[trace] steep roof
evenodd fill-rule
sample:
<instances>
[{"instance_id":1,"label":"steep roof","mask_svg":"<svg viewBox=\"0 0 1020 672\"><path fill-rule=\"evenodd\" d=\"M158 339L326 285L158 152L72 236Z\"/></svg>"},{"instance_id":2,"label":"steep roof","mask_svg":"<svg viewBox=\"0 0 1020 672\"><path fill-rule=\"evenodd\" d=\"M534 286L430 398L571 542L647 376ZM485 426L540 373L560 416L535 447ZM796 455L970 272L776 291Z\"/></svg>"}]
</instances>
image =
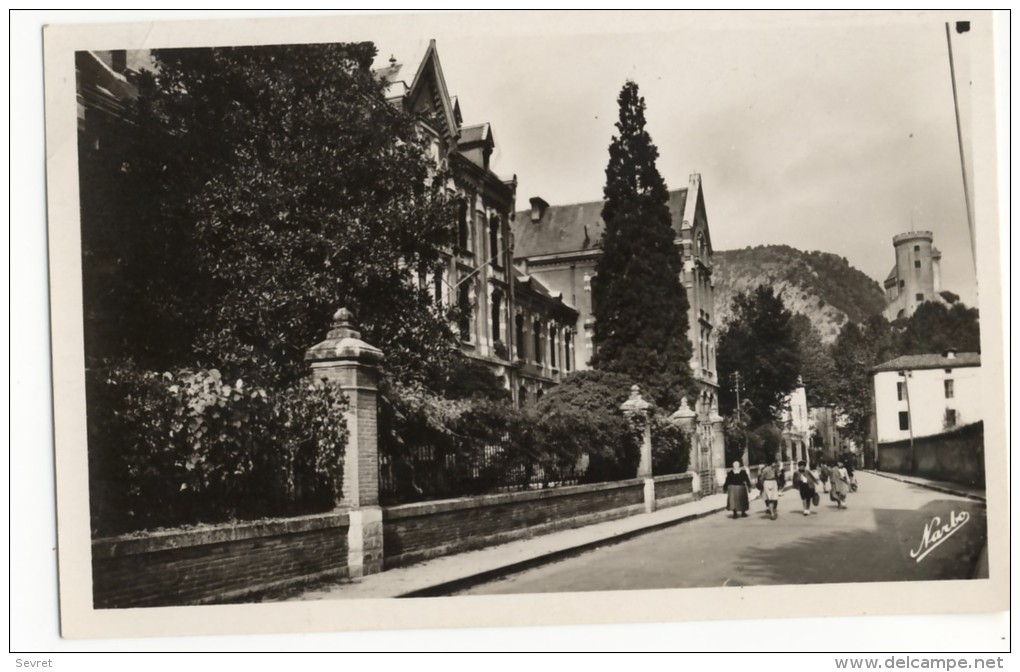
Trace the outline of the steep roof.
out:
<instances>
[{"instance_id":1,"label":"steep roof","mask_svg":"<svg viewBox=\"0 0 1020 672\"><path fill-rule=\"evenodd\" d=\"M579 251L597 247L605 227L601 213L605 201L590 202L548 207L539 222L531 222L531 210L516 212L513 224L516 257L522 257ZM679 237L681 230L688 189L680 189L669 193L668 205L670 210L672 227Z\"/></svg>"},{"instance_id":2,"label":"steep roof","mask_svg":"<svg viewBox=\"0 0 1020 672\"><path fill-rule=\"evenodd\" d=\"M875 366L871 371L876 372L948 368L956 368L976 366L980 366L980 354L971 352L956 353L954 358L947 357L943 354L927 354L902 356Z\"/></svg>"}]
</instances>

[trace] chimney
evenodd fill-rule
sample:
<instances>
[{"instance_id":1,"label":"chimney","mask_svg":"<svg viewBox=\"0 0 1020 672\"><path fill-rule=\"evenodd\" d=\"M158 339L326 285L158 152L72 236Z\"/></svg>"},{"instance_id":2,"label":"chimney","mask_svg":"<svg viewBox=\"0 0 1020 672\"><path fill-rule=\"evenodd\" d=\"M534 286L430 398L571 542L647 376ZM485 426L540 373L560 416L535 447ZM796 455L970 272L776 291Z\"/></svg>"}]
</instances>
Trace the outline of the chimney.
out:
<instances>
[{"instance_id":1,"label":"chimney","mask_svg":"<svg viewBox=\"0 0 1020 672\"><path fill-rule=\"evenodd\" d=\"M534 223L540 222L549 205L545 200L540 197L530 197L531 209L531 221Z\"/></svg>"},{"instance_id":2,"label":"chimney","mask_svg":"<svg viewBox=\"0 0 1020 672\"><path fill-rule=\"evenodd\" d=\"M126 50L113 50L110 52L111 56L111 68L115 73L124 74L127 69L127 57Z\"/></svg>"}]
</instances>

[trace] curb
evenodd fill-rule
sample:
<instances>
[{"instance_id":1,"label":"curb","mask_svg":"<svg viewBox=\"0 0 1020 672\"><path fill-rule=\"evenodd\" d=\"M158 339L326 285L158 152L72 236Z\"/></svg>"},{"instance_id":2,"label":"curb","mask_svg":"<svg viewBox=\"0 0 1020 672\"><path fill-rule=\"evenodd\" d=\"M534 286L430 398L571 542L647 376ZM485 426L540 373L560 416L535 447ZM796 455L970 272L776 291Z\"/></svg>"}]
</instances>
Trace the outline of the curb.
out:
<instances>
[{"instance_id":1,"label":"curb","mask_svg":"<svg viewBox=\"0 0 1020 672\"><path fill-rule=\"evenodd\" d=\"M432 597L439 597L505 576L580 554L599 547L621 543L633 538L649 533L696 520L726 510L725 505L701 512L689 514L675 519L664 521L579 544L508 564L500 567L479 572L396 595L397 598Z\"/></svg>"},{"instance_id":2,"label":"curb","mask_svg":"<svg viewBox=\"0 0 1020 672\"><path fill-rule=\"evenodd\" d=\"M986 497L935 484L926 483L908 479L892 473L875 471L864 472L899 482L916 486L981 502L986 504Z\"/></svg>"}]
</instances>

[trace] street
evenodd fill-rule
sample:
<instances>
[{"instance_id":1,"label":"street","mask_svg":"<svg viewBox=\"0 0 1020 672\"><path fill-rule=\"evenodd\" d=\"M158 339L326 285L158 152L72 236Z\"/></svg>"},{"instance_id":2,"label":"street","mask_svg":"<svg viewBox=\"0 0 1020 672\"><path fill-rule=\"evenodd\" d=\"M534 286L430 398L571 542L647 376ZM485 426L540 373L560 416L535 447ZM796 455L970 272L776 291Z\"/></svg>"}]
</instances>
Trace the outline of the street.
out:
<instances>
[{"instance_id":1,"label":"street","mask_svg":"<svg viewBox=\"0 0 1020 672\"><path fill-rule=\"evenodd\" d=\"M823 494L818 513L804 517L797 492L787 489L780 499L778 520L769 520L762 500L753 501L747 518L733 519L728 512L714 513L702 519L672 527L465 589L457 594L506 594L672 588L962 579L973 579L986 538L985 504L858 471L859 492L850 494L847 509L841 510Z\"/></svg>"}]
</instances>

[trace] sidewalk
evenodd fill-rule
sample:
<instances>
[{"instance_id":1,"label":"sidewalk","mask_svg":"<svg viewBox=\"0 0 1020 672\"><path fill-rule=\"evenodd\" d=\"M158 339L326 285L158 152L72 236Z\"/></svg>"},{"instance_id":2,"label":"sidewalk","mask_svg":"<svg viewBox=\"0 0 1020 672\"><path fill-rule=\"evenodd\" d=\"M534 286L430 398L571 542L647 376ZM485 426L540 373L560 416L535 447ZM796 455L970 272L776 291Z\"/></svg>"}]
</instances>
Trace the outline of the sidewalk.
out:
<instances>
[{"instance_id":1,"label":"sidewalk","mask_svg":"<svg viewBox=\"0 0 1020 672\"><path fill-rule=\"evenodd\" d=\"M648 513L543 535L486 548L442 557L401 568L392 569L340 584L309 591L290 599L303 600L361 599L438 596L509 573L519 571L609 543L617 543L641 534L690 521L725 510L726 494L715 494L698 500Z\"/></svg>"},{"instance_id":2,"label":"sidewalk","mask_svg":"<svg viewBox=\"0 0 1020 672\"><path fill-rule=\"evenodd\" d=\"M862 472L937 491L983 502L986 502L986 494L984 488L942 481L933 480L915 476L910 476L894 473L860 469L858 471Z\"/></svg>"}]
</instances>

